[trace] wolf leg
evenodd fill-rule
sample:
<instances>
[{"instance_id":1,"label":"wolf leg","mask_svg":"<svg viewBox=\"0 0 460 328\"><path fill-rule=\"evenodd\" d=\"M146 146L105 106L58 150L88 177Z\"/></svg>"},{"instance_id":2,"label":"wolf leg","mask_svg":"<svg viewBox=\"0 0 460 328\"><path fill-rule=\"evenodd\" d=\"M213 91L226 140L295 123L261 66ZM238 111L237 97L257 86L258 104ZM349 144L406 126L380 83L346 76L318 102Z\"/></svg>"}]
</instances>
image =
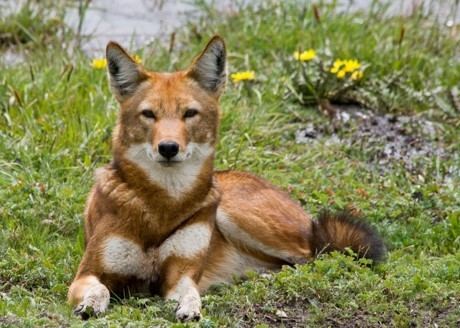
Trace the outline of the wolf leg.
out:
<instances>
[{"instance_id":1,"label":"wolf leg","mask_svg":"<svg viewBox=\"0 0 460 328\"><path fill-rule=\"evenodd\" d=\"M305 263L313 257L310 242L312 230L312 221L299 204L291 200L287 194L264 180L250 174L239 172L220 172L215 174L222 196L217 213L216 222L218 228L224 238L240 249L267 255L290 264Z\"/></svg>"},{"instance_id":2,"label":"wolf leg","mask_svg":"<svg viewBox=\"0 0 460 328\"><path fill-rule=\"evenodd\" d=\"M87 319L91 314L98 315L104 313L108 307L110 299L110 293L107 287L103 284L100 281L95 275L87 275L75 279L69 288L68 299L70 304L75 305L74 313L80 316L84 319Z\"/></svg>"},{"instance_id":3,"label":"wolf leg","mask_svg":"<svg viewBox=\"0 0 460 328\"><path fill-rule=\"evenodd\" d=\"M216 208L216 204L199 211L186 225L182 227L161 244L159 251L161 290L166 299L178 301L178 306L176 312L177 319L184 321L195 320L200 319L201 302L197 284L201 276L207 256L212 234L213 224Z\"/></svg>"},{"instance_id":4,"label":"wolf leg","mask_svg":"<svg viewBox=\"0 0 460 328\"><path fill-rule=\"evenodd\" d=\"M69 289L68 296L68 300L70 304L75 306L75 313L85 319L92 314L99 315L107 310L110 298L110 292L121 292L126 287L131 288L130 284L136 279L140 281L150 281L154 276L155 271L154 266L155 259L154 254L147 253L143 251L139 244L132 239L122 237L118 234L106 234L93 235L87 246L76 277Z\"/></svg>"},{"instance_id":5,"label":"wolf leg","mask_svg":"<svg viewBox=\"0 0 460 328\"><path fill-rule=\"evenodd\" d=\"M75 306L74 311L75 313L85 319L92 315L98 315L104 313L107 309L109 304L110 298L109 286L106 281L102 282L101 277L104 270L97 255L100 244L99 239L94 235L88 243L83 257L80 263L77 274L68 291L68 303Z\"/></svg>"}]
</instances>

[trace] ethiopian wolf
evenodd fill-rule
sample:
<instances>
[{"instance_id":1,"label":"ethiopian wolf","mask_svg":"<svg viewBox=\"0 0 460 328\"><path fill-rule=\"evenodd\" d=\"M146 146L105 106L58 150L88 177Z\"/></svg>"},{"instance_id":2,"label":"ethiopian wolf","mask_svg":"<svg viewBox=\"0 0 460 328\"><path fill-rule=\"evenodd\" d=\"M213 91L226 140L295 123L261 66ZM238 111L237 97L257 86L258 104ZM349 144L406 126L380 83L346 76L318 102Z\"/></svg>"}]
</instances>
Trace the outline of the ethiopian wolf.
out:
<instances>
[{"instance_id":1,"label":"ethiopian wolf","mask_svg":"<svg viewBox=\"0 0 460 328\"><path fill-rule=\"evenodd\" d=\"M320 252L349 247L359 255L376 260L381 260L385 252L383 243L374 231L364 223L344 215L323 214L318 220L314 220L284 192L252 174L234 171L214 172L213 164L219 121L219 100L226 82L226 48L222 38L215 35L187 69L171 73L151 72L135 62L117 43L109 42L106 51L111 89L120 106L117 123L113 135L113 161L96 172L94 186L88 198L85 213L85 252L68 294L69 302L76 307L75 312L83 317L106 312L112 294L121 295L144 290L161 293L166 299L178 301L176 315L179 320L200 319L200 294L214 284L231 282L233 277L242 275L249 270L261 271L310 261Z\"/></svg>"}]
</instances>

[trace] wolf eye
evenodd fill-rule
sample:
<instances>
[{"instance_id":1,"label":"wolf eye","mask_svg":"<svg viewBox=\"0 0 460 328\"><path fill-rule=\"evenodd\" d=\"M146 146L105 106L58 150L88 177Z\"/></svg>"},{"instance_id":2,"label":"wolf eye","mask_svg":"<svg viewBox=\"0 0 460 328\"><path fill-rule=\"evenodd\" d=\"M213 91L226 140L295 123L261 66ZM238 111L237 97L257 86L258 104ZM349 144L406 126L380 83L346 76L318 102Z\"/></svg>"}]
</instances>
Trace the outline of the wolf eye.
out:
<instances>
[{"instance_id":1,"label":"wolf eye","mask_svg":"<svg viewBox=\"0 0 460 328\"><path fill-rule=\"evenodd\" d=\"M189 110L185 110L187 111L185 112L183 117L186 118L191 118L197 115L198 114L198 110L194 109L187 109Z\"/></svg>"},{"instance_id":2,"label":"wolf eye","mask_svg":"<svg viewBox=\"0 0 460 328\"><path fill-rule=\"evenodd\" d=\"M144 117L148 118L155 119L155 115L152 110L142 110L141 113Z\"/></svg>"}]
</instances>

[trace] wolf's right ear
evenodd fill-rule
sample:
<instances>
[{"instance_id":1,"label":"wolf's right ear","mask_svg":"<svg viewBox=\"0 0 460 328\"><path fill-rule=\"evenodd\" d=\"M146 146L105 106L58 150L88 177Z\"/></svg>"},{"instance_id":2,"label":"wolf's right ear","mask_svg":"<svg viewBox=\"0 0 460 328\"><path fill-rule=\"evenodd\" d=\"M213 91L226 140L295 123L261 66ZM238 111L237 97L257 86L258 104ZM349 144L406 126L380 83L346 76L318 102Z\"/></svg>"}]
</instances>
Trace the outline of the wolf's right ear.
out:
<instances>
[{"instance_id":1,"label":"wolf's right ear","mask_svg":"<svg viewBox=\"0 0 460 328\"><path fill-rule=\"evenodd\" d=\"M139 65L134 61L120 45L114 42L109 42L106 48L106 56L108 67L109 76L111 88L117 100L122 101L127 97L133 94L141 82L145 81L146 76Z\"/></svg>"}]
</instances>

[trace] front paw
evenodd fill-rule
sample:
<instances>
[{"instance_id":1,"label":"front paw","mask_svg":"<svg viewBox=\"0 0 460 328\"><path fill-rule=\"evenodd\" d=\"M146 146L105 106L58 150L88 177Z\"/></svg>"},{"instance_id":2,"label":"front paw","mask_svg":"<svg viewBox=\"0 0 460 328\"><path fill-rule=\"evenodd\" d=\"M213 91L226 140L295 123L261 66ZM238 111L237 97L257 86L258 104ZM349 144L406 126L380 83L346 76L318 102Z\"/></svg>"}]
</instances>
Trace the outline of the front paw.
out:
<instances>
[{"instance_id":1,"label":"front paw","mask_svg":"<svg viewBox=\"0 0 460 328\"><path fill-rule=\"evenodd\" d=\"M101 285L94 287L87 291L84 297L82 302L77 305L74 310L74 314L81 317L83 320L87 320L92 316L98 316L104 313L107 309L109 304L110 298L110 294L108 290L105 286L101 284Z\"/></svg>"},{"instance_id":2,"label":"front paw","mask_svg":"<svg viewBox=\"0 0 460 328\"><path fill-rule=\"evenodd\" d=\"M181 321L197 321L201 319L201 315L200 311L201 307L201 302L191 298L187 299L187 298L180 302L176 311L176 318Z\"/></svg>"}]
</instances>

